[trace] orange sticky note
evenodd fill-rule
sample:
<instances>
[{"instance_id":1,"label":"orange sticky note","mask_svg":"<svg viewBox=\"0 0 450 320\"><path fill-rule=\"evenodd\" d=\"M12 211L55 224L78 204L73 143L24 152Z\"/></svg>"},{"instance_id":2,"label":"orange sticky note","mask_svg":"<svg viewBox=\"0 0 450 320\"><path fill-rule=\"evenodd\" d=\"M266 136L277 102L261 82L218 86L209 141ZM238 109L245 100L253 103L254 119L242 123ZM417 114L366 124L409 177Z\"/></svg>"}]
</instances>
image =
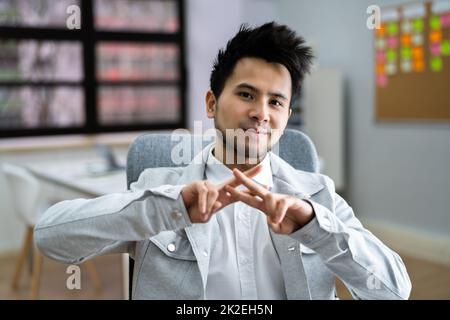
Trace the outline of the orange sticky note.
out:
<instances>
[{"instance_id":1,"label":"orange sticky note","mask_svg":"<svg viewBox=\"0 0 450 320\"><path fill-rule=\"evenodd\" d=\"M424 61L423 59L416 59L414 60L413 61L413 70L416 72L420 72L424 71L424 66L425 68Z\"/></svg>"},{"instance_id":2,"label":"orange sticky note","mask_svg":"<svg viewBox=\"0 0 450 320\"><path fill-rule=\"evenodd\" d=\"M436 30L431 32L429 38L430 36L430 42L434 43L436 42L440 42L442 39L442 32L440 30Z\"/></svg>"},{"instance_id":3,"label":"orange sticky note","mask_svg":"<svg viewBox=\"0 0 450 320\"><path fill-rule=\"evenodd\" d=\"M410 46L411 44L411 35L407 34L402 36L401 41L403 46Z\"/></svg>"},{"instance_id":4,"label":"orange sticky note","mask_svg":"<svg viewBox=\"0 0 450 320\"><path fill-rule=\"evenodd\" d=\"M385 72L385 65L383 64L377 64L376 69L376 73L379 74L384 74Z\"/></svg>"},{"instance_id":5,"label":"orange sticky note","mask_svg":"<svg viewBox=\"0 0 450 320\"><path fill-rule=\"evenodd\" d=\"M380 28L376 29L376 35L379 37L384 37L386 31L385 26L386 25L382 24L381 23Z\"/></svg>"},{"instance_id":6,"label":"orange sticky note","mask_svg":"<svg viewBox=\"0 0 450 320\"><path fill-rule=\"evenodd\" d=\"M413 59L423 59L424 54L423 53L423 47L419 47L421 46L417 47L414 47L413 50Z\"/></svg>"}]
</instances>

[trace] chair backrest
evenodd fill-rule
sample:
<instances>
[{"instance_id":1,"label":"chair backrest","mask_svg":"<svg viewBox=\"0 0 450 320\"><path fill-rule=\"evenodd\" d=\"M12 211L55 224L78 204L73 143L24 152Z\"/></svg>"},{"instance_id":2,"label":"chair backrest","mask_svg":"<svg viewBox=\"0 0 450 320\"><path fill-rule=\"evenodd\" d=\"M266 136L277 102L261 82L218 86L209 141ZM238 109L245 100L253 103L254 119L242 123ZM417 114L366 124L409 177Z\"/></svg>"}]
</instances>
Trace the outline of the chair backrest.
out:
<instances>
[{"instance_id":1,"label":"chair backrest","mask_svg":"<svg viewBox=\"0 0 450 320\"><path fill-rule=\"evenodd\" d=\"M128 189L132 182L137 181L141 172L147 168L168 167L181 166L175 162L172 152L176 146L180 150L188 150L192 151L185 156L190 160L197 154L208 144L213 140L200 136L182 136L178 135L149 133L138 137L132 144L129 149L127 159L127 179ZM272 150L279 150L279 156L295 168L300 170L312 172L318 172L319 168L319 163L316 150L312 142L308 136L298 130L286 129L277 145ZM134 261L131 257L129 260L129 300L132 296L132 289L134 265Z\"/></svg>"},{"instance_id":2,"label":"chair backrest","mask_svg":"<svg viewBox=\"0 0 450 320\"><path fill-rule=\"evenodd\" d=\"M213 141L212 139L192 135L188 136L165 134L149 133L138 137L132 144L128 152L127 163L127 183L129 188L131 183L137 180L141 172L147 168L166 167L174 167L179 166L172 155L173 148L192 151L182 157L187 157L189 161L200 152L202 148ZM272 149L279 150L279 156L295 168L300 170L312 172L318 172L319 166L318 158L316 150L312 142L308 136L299 131L291 129L286 129L279 142L279 145ZM184 166L189 163L183 163Z\"/></svg>"},{"instance_id":3,"label":"chair backrest","mask_svg":"<svg viewBox=\"0 0 450 320\"><path fill-rule=\"evenodd\" d=\"M7 181L10 193L10 197L12 201L14 208L20 219L24 221L27 225L33 226L36 222L37 216L39 212L39 208L41 203L41 194L42 196L41 187L39 181L27 170L25 168L10 164L2 164L2 170Z\"/></svg>"}]
</instances>

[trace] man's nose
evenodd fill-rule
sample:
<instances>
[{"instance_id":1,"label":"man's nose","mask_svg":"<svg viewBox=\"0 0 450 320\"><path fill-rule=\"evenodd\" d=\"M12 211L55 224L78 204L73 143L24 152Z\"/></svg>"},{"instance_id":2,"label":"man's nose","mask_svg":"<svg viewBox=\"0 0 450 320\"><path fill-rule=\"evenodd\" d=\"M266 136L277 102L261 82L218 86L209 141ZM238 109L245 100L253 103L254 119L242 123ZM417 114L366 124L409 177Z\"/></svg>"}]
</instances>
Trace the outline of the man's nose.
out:
<instances>
[{"instance_id":1,"label":"man's nose","mask_svg":"<svg viewBox=\"0 0 450 320\"><path fill-rule=\"evenodd\" d=\"M250 117L255 120L259 122L268 122L270 118L269 110L269 106L266 103L262 102L259 102L255 103L250 112Z\"/></svg>"}]
</instances>

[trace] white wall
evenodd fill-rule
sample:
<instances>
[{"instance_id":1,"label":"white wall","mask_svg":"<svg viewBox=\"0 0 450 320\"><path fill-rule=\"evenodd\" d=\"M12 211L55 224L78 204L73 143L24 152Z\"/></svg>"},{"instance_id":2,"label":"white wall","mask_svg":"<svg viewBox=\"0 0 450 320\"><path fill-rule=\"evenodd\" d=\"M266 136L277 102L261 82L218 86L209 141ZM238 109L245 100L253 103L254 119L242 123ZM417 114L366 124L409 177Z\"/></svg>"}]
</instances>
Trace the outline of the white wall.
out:
<instances>
[{"instance_id":1,"label":"white wall","mask_svg":"<svg viewBox=\"0 0 450 320\"><path fill-rule=\"evenodd\" d=\"M347 123L346 140L347 145L348 199L358 216L387 224L395 224L438 236L450 235L449 197L450 193L450 124L399 124L376 123L374 114L373 45L373 34L366 26L366 8L375 2L368 0L350 0L340 1L318 0L314 1L298 0L281 0L280 5L281 22L288 24L314 44L318 52L318 62L321 67L330 67L342 69L346 82ZM379 0L378 5L404 4L412 1Z\"/></svg>"}]
</instances>

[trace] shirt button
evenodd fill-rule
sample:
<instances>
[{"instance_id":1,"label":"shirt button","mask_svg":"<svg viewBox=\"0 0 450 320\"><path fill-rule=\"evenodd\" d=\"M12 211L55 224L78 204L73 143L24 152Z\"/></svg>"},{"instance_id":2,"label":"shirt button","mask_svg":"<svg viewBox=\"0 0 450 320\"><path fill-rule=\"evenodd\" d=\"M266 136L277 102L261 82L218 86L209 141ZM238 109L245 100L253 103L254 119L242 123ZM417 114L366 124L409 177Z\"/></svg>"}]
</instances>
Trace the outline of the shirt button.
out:
<instances>
[{"instance_id":1,"label":"shirt button","mask_svg":"<svg viewBox=\"0 0 450 320\"><path fill-rule=\"evenodd\" d=\"M208 252L205 250L204 252L203 250L203 254L206 258L208 256Z\"/></svg>"},{"instance_id":2,"label":"shirt button","mask_svg":"<svg viewBox=\"0 0 450 320\"><path fill-rule=\"evenodd\" d=\"M182 213L180 211L176 210L174 211L173 211L171 215L172 219L177 220L178 220L182 217Z\"/></svg>"},{"instance_id":3,"label":"shirt button","mask_svg":"<svg viewBox=\"0 0 450 320\"><path fill-rule=\"evenodd\" d=\"M174 252L176 249L176 247L174 243L170 243L169 245L168 243L167 250L170 252Z\"/></svg>"},{"instance_id":4,"label":"shirt button","mask_svg":"<svg viewBox=\"0 0 450 320\"><path fill-rule=\"evenodd\" d=\"M295 246L290 246L290 248L289 246L287 250L290 251L294 251L295 250Z\"/></svg>"}]
</instances>

